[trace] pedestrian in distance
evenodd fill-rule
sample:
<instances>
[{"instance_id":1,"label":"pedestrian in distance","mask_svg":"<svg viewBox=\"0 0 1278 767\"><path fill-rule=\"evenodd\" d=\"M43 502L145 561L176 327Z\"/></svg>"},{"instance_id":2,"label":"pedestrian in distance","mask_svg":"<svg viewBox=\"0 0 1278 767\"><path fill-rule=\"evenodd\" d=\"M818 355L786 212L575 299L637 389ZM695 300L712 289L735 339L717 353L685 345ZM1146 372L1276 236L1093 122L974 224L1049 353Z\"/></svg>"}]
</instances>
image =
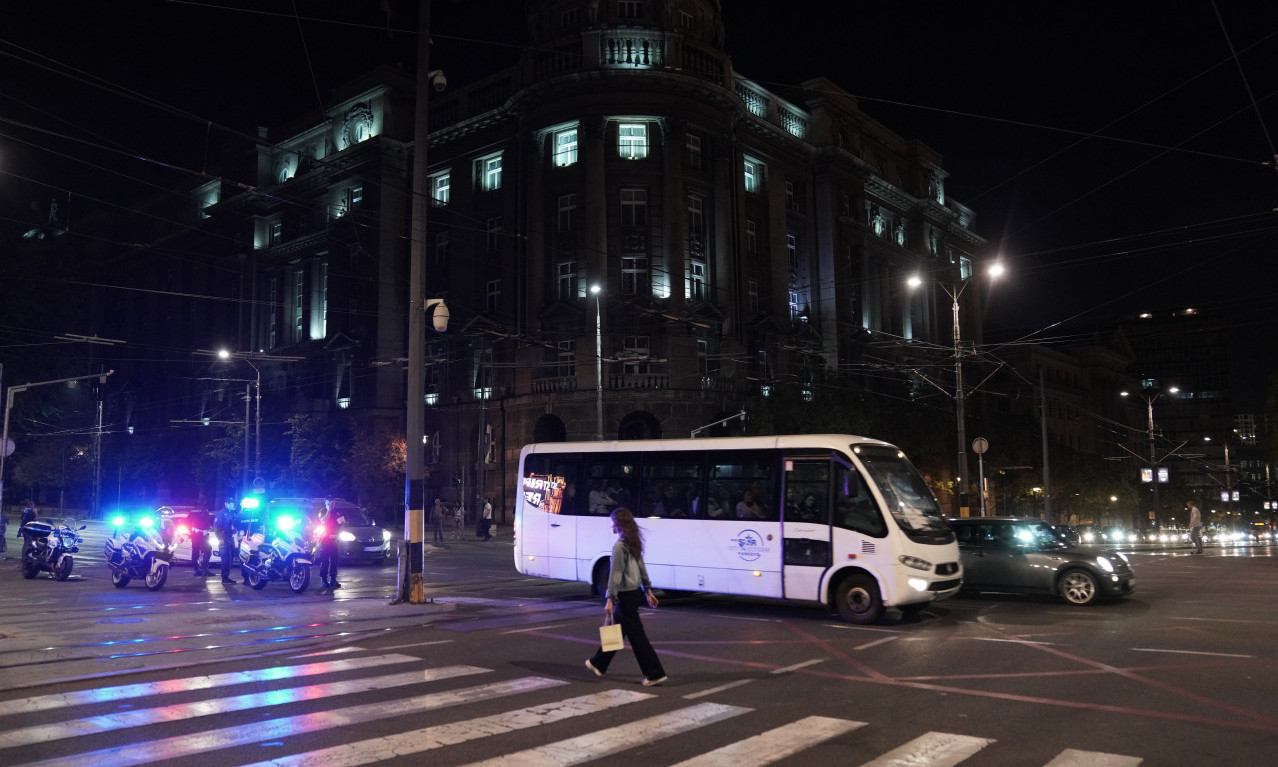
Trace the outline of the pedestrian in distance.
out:
<instances>
[{"instance_id":1,"label":"pedestrian in distance","mask_svg":"<svg viewBox=\"0 0 1278 767\"><path fill-rule=\"evenodd\" d=\"M656 608L659 601L653 592L643 557L643 536L629 508L617 507L611 514L613 532L619 536L612 550L611 566L605 605L605 615L611 615L621 627L623 637L629 641L643 676L641 685L652 686L665 682L667 677L660 660L646 635L638 610L645 599L649 607ZM601 678L607 671L617 651L604 651L601 646L584 665Z\"/></svg>"},{"instance_id":2,"label":"pedestrian in distance","mask_svg":"<svg viewBox=\"0 0 1278 767\"><path fill-rule=\"evenodd\" d=\"M222 508L215 517L213 526L218 536L220 544L221 583L226 584L235 584L238 582L230 576L232 560L238 556L236 537L240 527L240 518L238 505L233 497L227 497Z\"/></svg>"},{"instance_id":3,"label":"pedestrian in distance","mask_svg":"<svg viewBox=\"0 0 1278 767\"><path fill-rule=\"evenodd\" d=\"M1195 550L1195 554L1203 555L1203 544L1202 535L1203 525L1201 513L1195 502L1191 500L1186 505L1189 516L1190 539L1193 544Z\"/></svg>"},{"instance_id":4,"label":"pedestrian in distance","mask_svg":"<svg viewBox=\"0 0 1278 767\"><path fill-rule=\"evenodd\" d=\"M492 539L491 530L493 519L493 511L490 499L485 498L482 514L482 523L481 534L482 540L486 541Z\"/></svg>"},{"instance_id":5,"label":"pedestrian in distance","mask_svg":"<svg viewBox=\"0 0 1278 767\"><path fill-rule=\"evenodd\" d=\"M431 511L431 519L433 531L433 543L442 545L445 540L443 529L443 521L447 511L440 498L436 498Z\"/></svg>"},{"instance_id":6,"label":"pedestrian in distance","mask_svg":"<svg viewBox=\"0 0 1278 767\"><path fill-rule=\"evenodd\" d=\"M0 509L0 560L6 559L4 555L7 550L7 533L8 517L4 514L2 509Z\"/></svg>"},{"instance_id":7,"label":"pedestrian in distance","mask_svg":"<svg viewBox=\"0 0 1278 767\"><path fill-rule=\"evenodd\" d=\"M345 517L336 507L333 498L327 497L324 502L324 506L319 512L319 526L322 531L317 552L318 566L321 582L321 588L342 588L337 579L339 554L338 538L341 526L346 523Z\"/></svg>"}]
</instances>

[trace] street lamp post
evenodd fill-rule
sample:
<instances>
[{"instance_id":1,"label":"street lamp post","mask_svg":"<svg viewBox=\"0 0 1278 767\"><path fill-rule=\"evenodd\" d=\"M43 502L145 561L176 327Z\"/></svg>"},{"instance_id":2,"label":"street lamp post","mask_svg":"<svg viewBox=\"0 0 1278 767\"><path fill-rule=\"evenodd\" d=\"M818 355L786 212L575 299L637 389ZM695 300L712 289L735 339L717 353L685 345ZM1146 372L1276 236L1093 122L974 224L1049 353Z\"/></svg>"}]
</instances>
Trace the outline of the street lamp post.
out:
<instances>
[{"instance_id":1,"label":"street lamp post","mask_svg":"<svg viewBox=\"0 0 1278 767\"><path fill-rule=\"evenodd\" d=\"M1153 404L1165 392L1158 392L1153 395L1144 397L1147 405L1147 428L1148 458L1153 500L1153 511L1156 519L1160 508L1157 467L1160 462L1156 454L1155 424L1153 409ZM1169 394L1175 394L1179 392L1178 388L1173 386L1165 391ZM1168 457L1175 453L1183 443L1168 453ZM1130 396L1128 391L1121 391L1120 396L1125 397Z\"/></svg>"},{"instance_id":2,"label":"street lamp post","mask_svg":"<svg viewBox=\"0 0 1278 767\"><path fill-rule=\"evenodd\" d=\"M963 358L964 354L961 338L960 307L959 300L963 292L971 280L971 276L954 284L937 283L951 299L952 309L952 328L955 380L955 397L957 445L955 471L957 514L964 515L968 505L968 493L965 489L968 465L966 454L965 403L966 395L963 380ZM989 267L988 274L993 278L1000 276L1003 271L1002 265L996 262ZM917 288L923 284L922 278L916 275L909 278L908 283L910 287Z\"/></svg>"},{"instance_id":3,"label":"street lamp post","mask_svg":"<svg viewBox=\"0 0 1278 767\"><path fill-rule=\"evenodd\" d=\"M260 370L248 356L238 355L255 371L255 399L254 403L255 409L254 437L255 445L255 456L253 468L253 484L261 477L260 469L261 461L261 375ZM232 355L228 350L222 349L217 354L219 359L225 360L230 359Z\"/></svg>"},{"instance_id":4,"label":"street lamp post","mask_svg":"<svg viewBox=\"0 0 1278 767\"><path fill-rule=\"evenodd\" d=\"M601 316L601 301L602 287L596 283L590 287L591 294L595 297L596 309L596 322L595 335L596 357L595 361L596 369L596 420L595 441L603 441L603 402L602 369Z\"/></svg>"}]
</instances>

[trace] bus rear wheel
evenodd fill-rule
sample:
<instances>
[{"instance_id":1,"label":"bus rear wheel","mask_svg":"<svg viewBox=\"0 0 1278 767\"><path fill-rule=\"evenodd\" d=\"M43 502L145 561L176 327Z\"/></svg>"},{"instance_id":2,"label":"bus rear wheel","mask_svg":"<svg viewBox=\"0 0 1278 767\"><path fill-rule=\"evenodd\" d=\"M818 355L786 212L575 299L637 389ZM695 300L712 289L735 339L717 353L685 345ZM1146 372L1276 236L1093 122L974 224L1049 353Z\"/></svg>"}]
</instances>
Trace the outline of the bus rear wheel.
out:
<instances>
[{"instance_id":1,"label":"bus rear wheel","mask_svg":"<svg viewBox=\"0 0 1278 767\"><path fill-rule=\"evenodd\" d=\"M608 584L610 573L610 558L603 558L596 564L592 573L591 587L591 591L594 596L603 596L607 594Z\"/></svg>"},{"instance_id":2,"label":"bus rear wheel","mask_svg":"<svg viewBox=\"0 0 1278 767\"><path fill-rule=\"evenodd\" d=\"M875 580L867 575L852 575L842 580L835 589L835 605L842 619L850 623L861 625L872 624L880 619L884 611L884 606Z\"/></svg>"}]
</instances>

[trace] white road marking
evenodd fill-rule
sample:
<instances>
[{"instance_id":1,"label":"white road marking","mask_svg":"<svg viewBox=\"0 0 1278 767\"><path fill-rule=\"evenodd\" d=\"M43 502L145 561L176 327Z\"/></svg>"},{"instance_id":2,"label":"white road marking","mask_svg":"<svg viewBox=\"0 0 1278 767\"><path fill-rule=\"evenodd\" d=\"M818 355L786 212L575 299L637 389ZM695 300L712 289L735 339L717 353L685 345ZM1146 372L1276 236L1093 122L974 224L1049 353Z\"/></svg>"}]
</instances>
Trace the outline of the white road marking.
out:
<instances>
[{"instance_id":1,"label":"white road marking","mask_svg":"<svg viewBox=\"0 0 1278 767\"><path fill-rule=\"evenodd\" d=\"M679 763L676 767L761 767L790 756L812 746L864 726L866 723L819 716L810 716L797 721Z\"/></svg>"},{"instance_id":2,"label":"white road marking","mask_svg":"<svg viewBox=\"0 0 1278 767\"><path fill-rule=\"evenodd\" d=\"M929 732L865 764L861 767L952 767L996 741L956 734Z\"/></svg>"},{"instance_id":3,"label":"white road marking","mask_svg":"<svg viewBox=\"0 0 1278 767\"><path fill-rule=\"evenodd\" d=\"M756 680L750 679L742 679L702 691L681 696L685 699L690 700L711 695L720 692L747 684Z\"/></svg>"},{"instance_id":4,"label":"white road marking","mask_svg":"<svg viewBox=\"0 0 1278 767\"><path fill-rule=\"evenodd\" d=\"M564 681L541 677L524 677L518 679L388 701L286 717L133 744L32 763L26 767L101 767L104 763L119 767L193 756L208 751L286 738L300 734L365 723L391 717L413 714L564 685Z\"/></svg>"},{"instance_id":5,"label":"white road marking","mask_svg":"<svg viewBox=\"0 0 1278 767\"><path fill-rule=\"evenodd\" d=\"M1151 648L1130 648L1136 652L1150 652L1206 656L1240 658L1251 658L1255 656L1245 654L1237 654L1197 651Z\"/></svg>"},{"instance_id":6,"label":"white road marking","mask_svg":"<svg viewBox=\"0 0 1278 767\"><path fill-rule=\"evenodd\" d=\"M823 662L827 659L823 658L820 658L818 659L813 659L771 671L770 673L776 675L786 673Z\"/></svg>"},{"instance_id":7,"label":"white road marking","mask_svg":"<svg viewBox=\"0 0 1278 767\"><path fill-rule=\"evenodd\" d=\"M891 637L887 637L873 641L860 645L853 649L857 651L867 649L882 644L895 641L900 637L892 636Z\"/></svg>"},{"instance_id":8,"label":"white road marking","mask_svg":"<svg viewBox=\"0 0 1278 767\"><path fill-rule=\"evenodd\" d=\"M422 659L411 656L394 654L290 666L278 666L266 669L174 679L158 682L116 686L70 693L35 696L0 703L0 716L85 704L134 700L160 694L219 688L232 685L284 679L353 670L358 670L399 663L421 663Z\"/></svg>"},{"instance_id":9,"label":"white road marking","mask_svg":"<svg viewBox=\"0 0 1278 767\"><path fill-rule=\"evenodd\" d=\"M711 703L702 703L685 708L527 750L508 754L489 760L472 764L467 767L569 767L616 754L637 746L646 745L655 741L748 712L749 708Z\"/></svg>"},{"instance_id":10,"label":"white road marking","mask_svg":"<svg viewBox=\"0 0 1278 767\"><path fill-rule=\"evenodd\" d=\"M1144 761L1140 758L1113 754L1067 749L1048 763L1045 767L1136 767Z\"/></svg>"},{"instance_id":11,"label":"white road marking","mask_svg":"<svg viewBox=\"0 0 1278 767\"><path fill-rule=\"evenodd\" d=\"M299 655L289 656L289 660L314 657L319 657L365 651L364 648L356 646L346 646L338 648Z\"/></svg>"},{"instance_id":12,"label":"white road marking","mask_svg":"<svg viewBox=\"0 0 1278 767\"><path fill-rule=\"evenodd\" d=\"M412 648L429 646L452 643L455 640L447 639L445 640L438 640L387 647L378 649L383 651L388 650L392 650Z\"/></svg>"},{"instance_id":13,"label":"white road marking","mask_svg":"<svg viewBox=\"0 0 1278 767\"><path fill-rule=\"evenodd\" d=\"M473 740L544 725L655 697L638 691L612 690L484 717L428 727L408 732L263 761L246 767L348 767L399 758Z\"/></svg>"},{"instance_id":14,"label":"white road marking","mask_svg":"<svg viewBox=\"0 0 1278 767\"><path fill-rule=\"evenodd\" d=\"M421 671L319 684L219 698L161 707L114 712L105 715L22 728L0 733L0 748L8 748L160 723L326 698L331 696L391 688L475 674L488 673L488 669L469 666L449 666Z\"/></svg>"}]
</instances>

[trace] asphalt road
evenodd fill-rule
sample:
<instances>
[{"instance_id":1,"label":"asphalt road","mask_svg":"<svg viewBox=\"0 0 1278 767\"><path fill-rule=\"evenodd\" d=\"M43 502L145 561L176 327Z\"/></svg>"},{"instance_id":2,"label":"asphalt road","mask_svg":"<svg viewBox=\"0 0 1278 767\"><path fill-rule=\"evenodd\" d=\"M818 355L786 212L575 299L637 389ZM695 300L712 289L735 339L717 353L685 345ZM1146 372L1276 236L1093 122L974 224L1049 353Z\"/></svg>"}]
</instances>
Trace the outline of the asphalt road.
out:
<instances>
[{"instance_id":1,"label":"asphalt road","mask_svg":"<svg viewBox=\"0 0 1278 767\"><path fill-rule=\"evenodd\" d=\"M1278 715L1270 711L1278 675L1273 639L1278 628L1278 562L1272 547L1212 548L1199 558L1183 550L1133 552L1138 591L1130 599L1078 609L1051 599L991 596L942 602L909 619L894 615L871 628L845 625L819 606L701 595L668 597L644 619L671 679L646 689L628 649L601 680L582 666L595 647L602 604L583 585L526 578L514 572L508 528L492 541L459 540L426 547L427 605L393 605L394 567L346 567L341 590L292 595L283 583L257 591L175 571L161 591L111 587L98 542L87 541L72 581L22 580L14 561L0 562L0 764L101 765L151 763L443 764L575 764L612 757L639 764L825 765L1150 765L1268 763L1278 738Z\"/></svg>"}]
</instances>

